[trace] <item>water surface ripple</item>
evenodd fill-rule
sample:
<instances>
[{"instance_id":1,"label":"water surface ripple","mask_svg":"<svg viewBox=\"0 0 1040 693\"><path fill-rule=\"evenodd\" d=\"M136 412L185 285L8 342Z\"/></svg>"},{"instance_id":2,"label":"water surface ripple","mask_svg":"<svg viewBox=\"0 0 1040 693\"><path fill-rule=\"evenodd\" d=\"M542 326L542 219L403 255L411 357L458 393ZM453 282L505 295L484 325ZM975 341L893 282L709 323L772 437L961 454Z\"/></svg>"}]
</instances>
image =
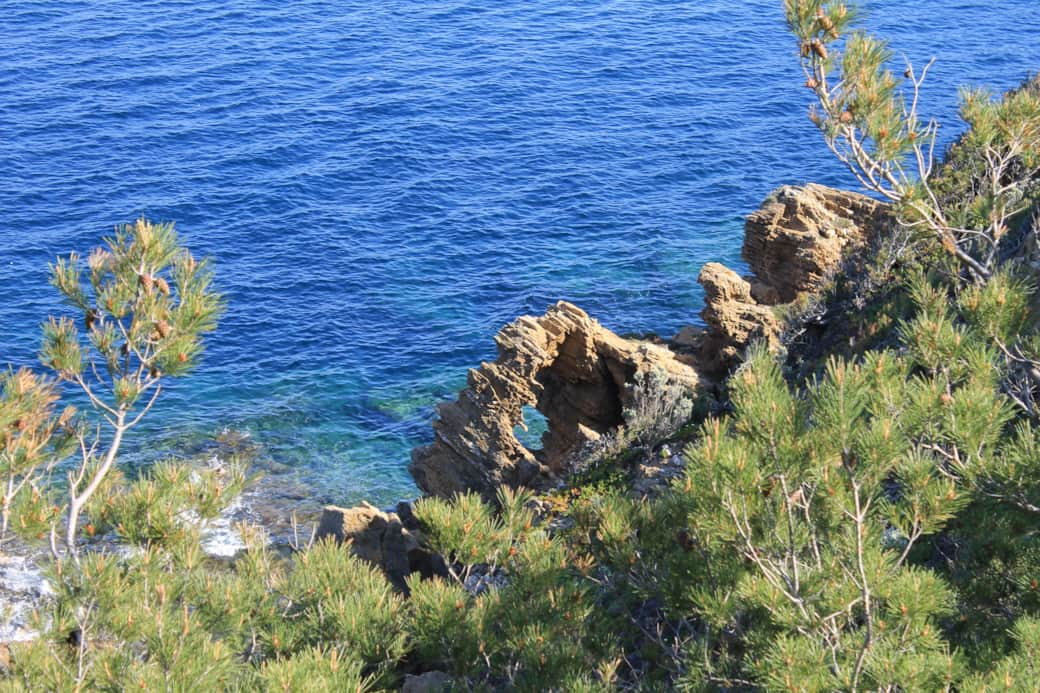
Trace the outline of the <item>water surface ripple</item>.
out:
<instances>
[{"instance_id":1,"label":"water surface ripple","mask_svg":"<svg viewBox=\"0 0 1040 693\"><path fill-rule=\"evenodd\" d=\"M0 362L33 363L40 320L61 308L47 282L45 265L61 252L87 249L116 224L139 216L174 221L197 253L213 255L229 308L198 375L173 387L135 443L138 453L191 449L223 429L246 434L261 446L271 472L317 499L348 503L364 496L381 503L415 493L405 468L410 447L429 439L433 406L463 385L466 368L493 356L492 336L503 323L560 299L573 300L614 330L669 332L696 319L702 300L695 273L706 260L738 263L743 217L776 185L812 180L851 187L854 181L833 162L805 117L807 99L777 0L612 0L604 2L416 0L123 2L8 0L0 34ZM956 85L967 82L1006 89L1040 66L1040 17L1035 0L863 0L867 21L917 61L938 57L924 106L947 122L946 139L956 134Z\"/></svg>"}]
</instances>

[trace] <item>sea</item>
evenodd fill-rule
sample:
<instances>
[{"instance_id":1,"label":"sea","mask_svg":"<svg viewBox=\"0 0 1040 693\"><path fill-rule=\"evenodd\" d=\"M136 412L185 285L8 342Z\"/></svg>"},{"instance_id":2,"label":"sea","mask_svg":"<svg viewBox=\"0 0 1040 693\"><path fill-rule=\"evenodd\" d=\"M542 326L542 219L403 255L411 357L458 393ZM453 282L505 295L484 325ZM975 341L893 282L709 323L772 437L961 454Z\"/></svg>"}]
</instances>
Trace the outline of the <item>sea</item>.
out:
<instances>
[{"instance_id":1,"label":"sea","mask_svg":"<svg viewBox=\"0 0 1040 693\"><path fill-rule=\"evenodd\" d=\"M230 449L290 502L385 505L418 493L406 469L412 447L431 441L436 404L454 398L470 368L496 356L492 337L504 324L563 299L574 302L615 332L668 334L698 322L703 295L695 280L702 263L719 260L739 270L743 220L774 187L811 181L856 189L856 181L833 158L807 117L809 98L779 0L337 0L194 0L4 0L0 22L0 364L36 365L40 322L69 311L48 283L48 262L71 251L86 253L117 225L139 218L175 222L184 244L212 261L227 308L195 374L172 383L126 445L123 460L135 469L163 458L195 459ZM859 0L860 24L890 41L899 74L905 58L920 66L934 57L920 108L940 121L942 146L960 134L958 88L965 85L1006 91L1040 68L1040 7L1035 0Z\"/></svg>"}]
</instances>

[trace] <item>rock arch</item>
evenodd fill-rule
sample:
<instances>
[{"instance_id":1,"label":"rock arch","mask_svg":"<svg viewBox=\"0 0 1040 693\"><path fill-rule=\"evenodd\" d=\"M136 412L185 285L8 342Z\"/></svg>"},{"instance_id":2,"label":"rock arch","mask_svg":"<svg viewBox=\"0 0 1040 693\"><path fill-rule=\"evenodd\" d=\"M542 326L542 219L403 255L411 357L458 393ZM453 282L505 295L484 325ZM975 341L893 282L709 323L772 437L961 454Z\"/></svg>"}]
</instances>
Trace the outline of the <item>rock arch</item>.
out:
<instances>
[{"instance_id":1,"label":"rock arch","mask_svg":"<svg viewBox=\"0 0 1040 693\"><path fill-rule=\"evenodd\" d=\"M559 302L539 318L524 316L503 328L496 337L498 359L469 371L467 386L455 402L440 405L433 444L414 449L410 469L419 487L427 494L445 497L471 489L491 499L499 485L545 488L568 471L567 467L581 447L625 423L625 412L633 407L640 392L631 386L638 378L656 370L666 378L694 389L702 380L694 368L663 346L618 337L571 303ZM526 448L514 434L515 427L523 422L523 406L534 406L549 422L539 451Z\"/></svg>"}]
</instances>

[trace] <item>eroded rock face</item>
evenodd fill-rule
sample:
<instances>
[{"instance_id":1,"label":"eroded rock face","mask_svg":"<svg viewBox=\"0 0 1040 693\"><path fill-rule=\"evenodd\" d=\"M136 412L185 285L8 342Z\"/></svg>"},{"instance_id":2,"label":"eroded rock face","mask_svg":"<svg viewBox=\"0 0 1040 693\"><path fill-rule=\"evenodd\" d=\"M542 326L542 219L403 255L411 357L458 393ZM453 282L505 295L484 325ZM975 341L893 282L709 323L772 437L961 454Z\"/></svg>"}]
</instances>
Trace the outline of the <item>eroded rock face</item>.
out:
<instances>
[{"instance_id":1,"label":"eroded rock face","mask_svg":"<svg viewBox=\"0 0 1040 693\"><path fill-rule=\"evenodd\" d=\"M776 307L817 289L839 267L846 251L865 242L888 221L887 206L864 196L815 185L779 188L747 222L743 253L755 275L745 278L717 263L706 264L698 280L705 286L706 306L702 314L707 329L686 328L670 343L683 357L658 345L624 339L608 331L575 306L561 301L540 318L521 317L497 335L498 359L469 372L468 385L455 402L440 406L433 444L414 450L410 469L419 487L427 494L445 497L473 489L491 500L499 486L545 488L570 470L570 465L586 444L627 424L626 413L638 409L637 398L655 396L634 385L656 371L658 383L678 382L692 389L707 382L701 374L721 376L738 362L749 343L757 339L779 345L782 326ZM523 407L535 407L549 422L538 450L527 449L513 432L524 424Z\"/></svg>"},{"instance_id":2,"label":"eroded rock face","mask_svg":"<svg viewBox=\"0 0 1040 693\"><path fill-rule=\"evenodd\" d=\"M708 263L703 267L697 281L705 287L705 307L701 314L709 328L703 339L701 357L707 370L712 371L724 370L738 359L748 344L757 339L763 340L772 347L778 344L782 325L771 305L763 304L756 300L751 283L719 263ZM760 290L766 296L771 295L764 290Z\"/></svg>"},{"instance_id":3,"label":"eroded rock face","mask_svg":"<svg viewBox=\"0 0 1040 693\"><path fill-rule=\"evenodd\" d=\"M701 370L714 376L720 376L737 364L748 344L759 339L771 347L779 345L783 326L775 307L795 301L803 294L819 290L827 279L839 269L847 252L862 246L889 223L889 206L862 195L811 184L802 187L784 186L773 192L759 210L748 216L742 253L754 275L744 278L717 262L704 265L698 280L705 288L705 307L701 314L708 328L701 336L698 356Z\"/></svg>"},{"instance_id":4,"label":"eroded rock face","mask_svg":"<svg viewBox=\"0 0 1040 693\"><path fill-rule=\"evenodd\" d=\"M815 291L840 265L843 253L852 246L860 245L887 224L889 214L887 205L866 196L815 184L803 186L783 186L772 193L758 210L749 216L746 223L742 255L759 281L777 291L777 302L790 302L803 292Z\"/></svg>"},{"instance_id":5,"label":"eroded rock face","mask_svg":"<svg viewBox=\"0 0 1040 693\"><path fill-rule=\"evenodd\" d=\"M585 445L625 423L625 412L639 407L635 399L645 395L633 384L654 371L667 380L695 388L701 380L695 369L662 346L625 339L613 334L574 305L561 301L540 318L522 317L504 328L496 337L498 359L469 372L468 385L454 402L439 406L439 418L434 424L435 442L413 451L410 469L419 487L427 494L444 497L472 489L491 499L499 486L544 488L568 470L568 466ZM547 419L548 427L539 450L527 449L514 434L516 427L524 425L523 406L533 406Z\"/></svg>"}]
</instances>

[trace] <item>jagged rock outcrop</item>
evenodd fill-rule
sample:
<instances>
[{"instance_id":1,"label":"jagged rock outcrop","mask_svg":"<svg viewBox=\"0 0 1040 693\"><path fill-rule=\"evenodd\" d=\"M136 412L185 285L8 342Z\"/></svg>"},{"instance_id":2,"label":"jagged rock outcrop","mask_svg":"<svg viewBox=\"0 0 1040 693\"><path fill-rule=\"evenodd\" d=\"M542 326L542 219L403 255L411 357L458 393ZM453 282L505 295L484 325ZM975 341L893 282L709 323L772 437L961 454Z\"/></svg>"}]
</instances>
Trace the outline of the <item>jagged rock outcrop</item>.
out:
<instances>
[{"instance_id":1,"label":"jagged rock outcrop","mask_svg":"<svg viewBox=\"0 0 1040 693\"><path fill-rule=\"evenodd\" d=\"M415 449L410 469L419 487L427 494L445 497L470 489L492 499L498 486L545 488L566 471L582 447L626 423L626 412L640 410L639 398L655 396L634 385L656 372L659 382L680 383L693 389L702 380L694 368L663 346L621 338L569 303L559 302L539 318L525 316L506 326L496 337L498 359L469 372L468 385L454 402L440 405L433 444ZM548 430L542 435L542 448L531 451L518 440L514 429L524 425L523 407L535 407L547 420Z\"/></svg>"},{"instance_id":2,"label":"jagged rock outcrop","mask_svg":"<svg viewBox=\"0 0 1040 693\"><path fill-rule=\"evenodd\" d=\"M702 371L719 377L737 364L743 352L752 341L762 340L772 347L779 344L783 324L776 307L796 300L804 294L818 290L841 265L849 250L862 246L890 222L889 205L862 195L814 184L801 187L784 186L773 192L747 220L742 253L754 275L744 277L718 263L704 265L698 280L705 288L705 307L701 315L708 327L699 337L698 357ZM689 330L676 336L675 342L689 341Z\"/></svg>"},{"instance_id":3,"label":"jagged rock outcrop","mask_svg":"<svg viewBox=\"0 0 1040 693\"><path fill-rule=\"evenodd\" d=\"M889 217L888 205L860 194L839 190L816 184L802 186L784 186L774 191L746 221L742 255L757 279L763 284L776 290L778 304L793 301L801 293L814 291L840 266L843 254L851 247L861 245L887 224Z\"/></svg>"},{"instance_id":4,"label":"jagged rock outcrop","mask_svg":"<svg viewBox=\"0 0 1040 693\"><path fill-rule=\"evenodd\" d=\"M775 307L816 289L840 266L845 251L866 241L888 221L887 205L861 195L811 184L803 187L782 186L747 221L743 253L754 275L745 278L717 263L706 264L698 280L706 287L705 329L684 328L671 344L675 352L655 344L624 339L608 331L575 306L561 301L540 318L521 317L497 335L498 359L469 372L468 385L456 402L440 405L433 444L414 450L410 469L420 489L431 495L446 497L471 489L491 499L499 486L544 488L566 474L586 444L627 424L628 413L639 410L639 399L652 399L676 381L692 389L706 382L703 373L720 376L736 364L747 345L756 338L778 345L783 324ZM516 427L524 425L524 406L535 407L549 422L539 449L529 449L515 436ZM635 386L653 372L659 373L657 391Z\"/></svg>"},{"instance_id":5,"label":"jagged rock outcrop","mask_svg":"<svg viewBox=\"0 0 1040 693\"><path fill-rule=\"evenodd\" d=\"M702 269L698 279L705 289L705 307L701 314L709 328L703 338L701 355L708 370L716 371L723 370L738 359L744 348L753 340L759 339L774 347L779 341L782 324L771 305L760 303L753 294L752 284L733 271L718 263L708 263ZM763 289L761 295L770 296Z\"/></svg>"}]
</instances>

